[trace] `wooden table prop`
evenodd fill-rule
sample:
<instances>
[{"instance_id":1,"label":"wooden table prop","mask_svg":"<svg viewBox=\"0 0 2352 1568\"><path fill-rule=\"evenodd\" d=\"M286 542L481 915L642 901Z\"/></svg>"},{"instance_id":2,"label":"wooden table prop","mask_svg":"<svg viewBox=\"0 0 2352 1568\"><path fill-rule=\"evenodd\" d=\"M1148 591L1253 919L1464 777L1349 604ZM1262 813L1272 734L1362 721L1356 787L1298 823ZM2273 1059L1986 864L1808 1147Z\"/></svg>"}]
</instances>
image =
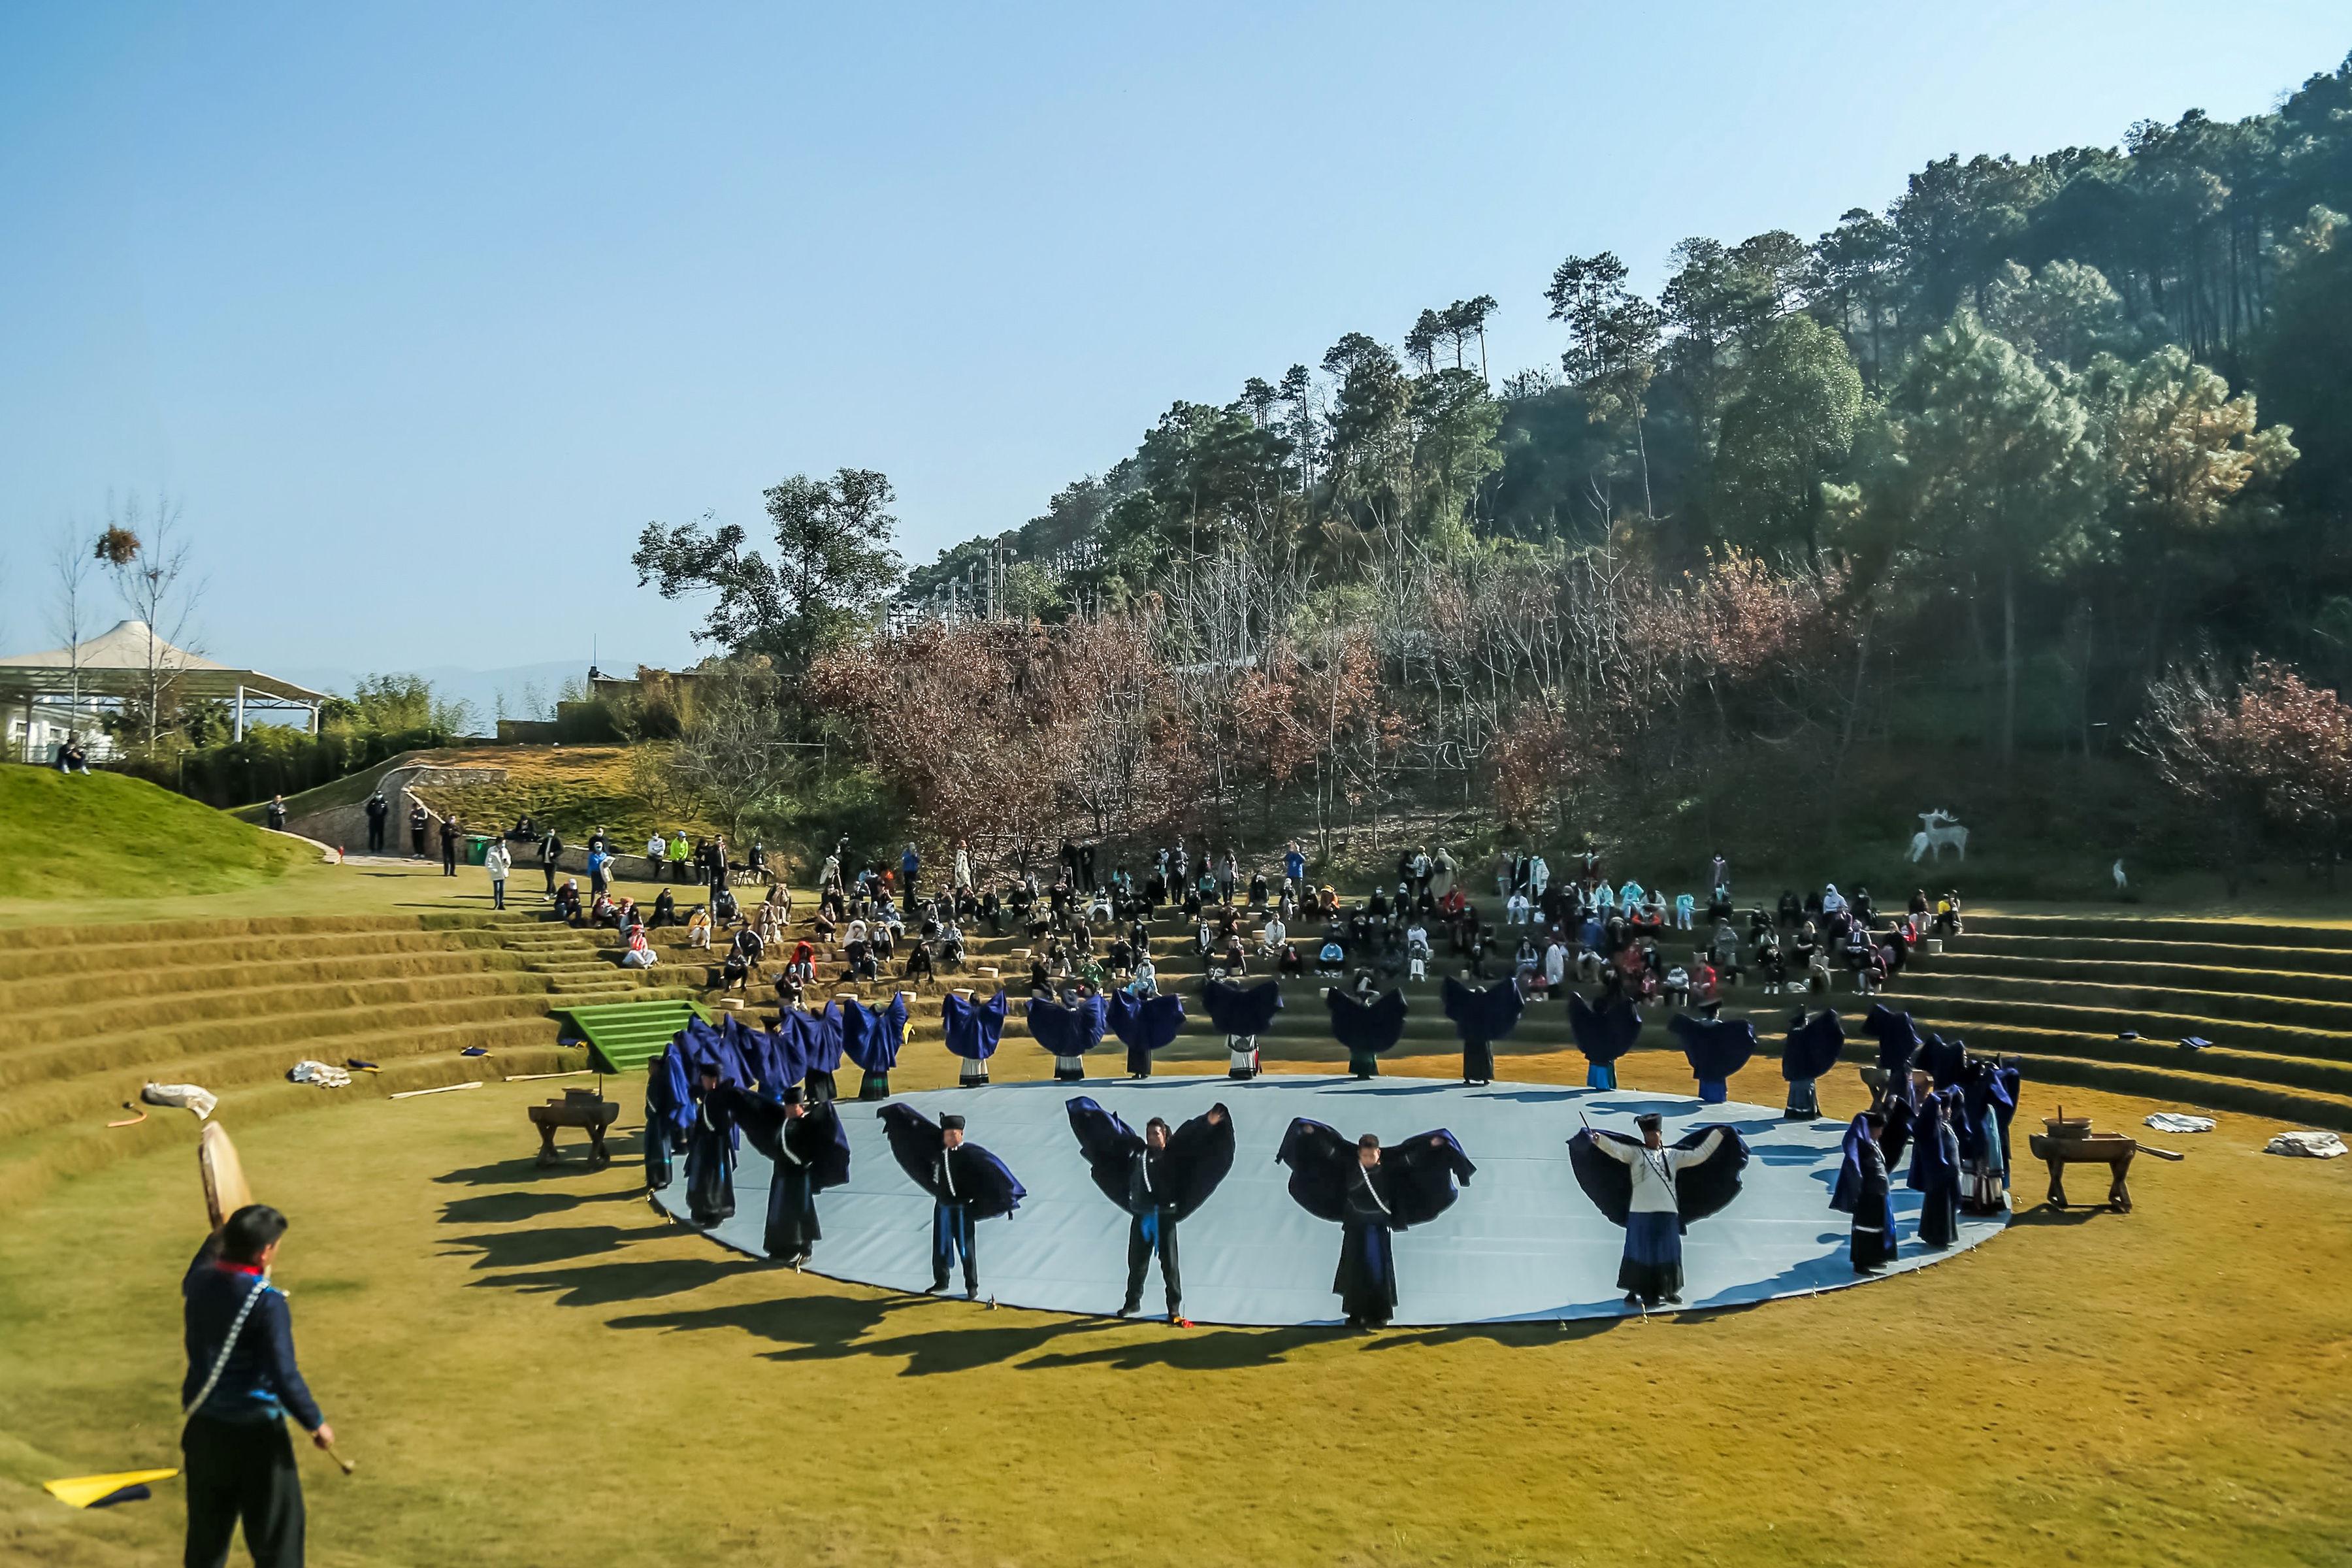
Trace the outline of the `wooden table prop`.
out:
<instances>
[{"instance_id":1,"label":"wooden table prop","mask_svg":"<svg viewBox=\"0 0 2352 1568\"><path fill-rule=\"evenodd\" d=\"M557 1128L572 1127L586 1129L591 1142L590 1163L593 1169L609 1163L610 1156L604 1145L604 1131L619 1117L619 1103L603 1098L601 1089L568 1089L562 1098L527 1108L530 1121L539 1128L542 1142L536 1161L541 1167L559 1163L554 1142Z\"/></svg>"},{"instance_id":2,"label":"wooden table prop","mask_svg":"<svg viewBox=\"0 0 2352 1568\"><path fill-rule=\"evenodd\" d=\"M2130 1213L2132 1205L2126 1180L2130 1163L2140 1146L2135 1139L2123 1133L2093 1131L2088 1118L2065 1118L2062 1107L2060 1116L2044 1120L2045 1132L2030 1136L2032 1155L2046 1163L2050 1172L2049 1207L2063 1210L2069 1204L2062 1184L2064 1166L2076 1163L2105 1164L2111 1168L2112 1179L2106 1203L2116 1213Z\"/></svg>"}]
</instances>

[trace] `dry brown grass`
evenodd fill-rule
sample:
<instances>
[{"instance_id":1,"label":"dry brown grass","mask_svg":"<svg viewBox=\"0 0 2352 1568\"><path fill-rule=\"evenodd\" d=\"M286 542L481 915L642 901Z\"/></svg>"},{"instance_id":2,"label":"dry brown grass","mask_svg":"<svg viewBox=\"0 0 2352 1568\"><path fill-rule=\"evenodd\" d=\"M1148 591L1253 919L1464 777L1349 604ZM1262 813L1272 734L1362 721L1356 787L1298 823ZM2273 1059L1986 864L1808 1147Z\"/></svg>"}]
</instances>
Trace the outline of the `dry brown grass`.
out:
<instances>
[{"instance_id":1,"label":"dry brown grass","mask_svg":"<svg viewBox=\"0 0 2352 1568\"><path fill-rule=\"evenodd\" d=\"M2269 1125L2231 1117L2179 1165L2138 1163L2137 1214L2028 1215L2004 1237L1938 1267L1853 1292L1647 1322L1342 1334L1326 1331L1190 1331L914 1300L746 1262L661 1221L635 1196L635 1170L535 1172L521 1109L546 1088L495 1085L483 1091L285 1119L255 1129L243 1149L256 1188L295 1217L284 1267L306 1365L359 1477L306 1460L320 1564L761 1563L2319 1563L2352 1556L2344 1490L2352 1411L2352 1167L2260 1155ZM173 1462L178 1275L201 1227L194 1173L173 1156L68 1183L0 1234L0 1560L80 1564L154 1562L174 1549L179 1491L108 1514L72 1514L29 1488L50 1476ZM2078 1089L2064 1098L2110 1126L2132 1125L2149 1106ZM1509 1076L1554 1082L1581 1076L1574 1058L1515 1058ZM1679 1061L1633 1058L1628 1080L1683 1091ZM919 1047L901 1088L947 1082L945 1053ZM1778 1087L1769 1065L1745 1073L1734 1095L1769 1101ZM1860 1088L1842 1073L1830 1109L1851 1110ZM1008 1052L1013 1072L1043 1071L1041 1054Z\"/></svg>"}]
</instances>

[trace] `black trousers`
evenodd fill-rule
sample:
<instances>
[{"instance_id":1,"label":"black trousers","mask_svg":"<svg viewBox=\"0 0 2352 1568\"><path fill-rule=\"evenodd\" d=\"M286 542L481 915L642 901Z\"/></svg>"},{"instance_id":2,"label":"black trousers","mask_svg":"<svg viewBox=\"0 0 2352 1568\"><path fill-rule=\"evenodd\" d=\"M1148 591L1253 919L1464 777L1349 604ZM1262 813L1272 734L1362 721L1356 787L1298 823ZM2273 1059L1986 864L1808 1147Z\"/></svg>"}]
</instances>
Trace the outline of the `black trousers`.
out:
<instances>
[{"instance_id":1,"label":"black trousers","mask_svg":"<svg viewBox=\"0 0 2352 1568\"><path fill-rule=\"evenodd\" d=\"M369 828L369 854L381 854L384 847L385 834L384 825L380 822L371 822Z\"/></svg>"},{"instance_id":2,"label":"black trousers","mask_svg":"<svg viewBox=\"0 0 2352 1568\"><path fill-rule=\"evenodd\" d=\"M226 1423L198 1416L190 1418L182 1436L188 1517L184 1561L187 1568L225 1568L236 1526L242 1521L247 1546L258 1568L301 1568L304 1559L305 1510L293 1447L284 1421Z\"/></svg>"},{"instance_id":3,"label":"black trousers","mask_svg":"<svg viewBox=\"0 0 2352 1568\"><path fill-rule=\"evenodd\" d=\"M425 831L421 828L411 828L412 855L422 858L425 851Z\"/></svg>"},{"instance_id":4,"label":"black trousers","mask_svg":"<svg viewBox=\"0 0 2352 1568\"><path fill-rule=\"evenodd\" d=\"M1126 1304L1130 1310L1139 1305L1147 1268L1155 1251L1158 1255L1170 1316L1181 1316L1181 1284L1179 1265L1176 1224L1164 1210L1156 1216L1156 1237L1147 1235L1144 1216L1131 1216L1127 1255L1128 1262Z\"/></svg>"}]
</instances>

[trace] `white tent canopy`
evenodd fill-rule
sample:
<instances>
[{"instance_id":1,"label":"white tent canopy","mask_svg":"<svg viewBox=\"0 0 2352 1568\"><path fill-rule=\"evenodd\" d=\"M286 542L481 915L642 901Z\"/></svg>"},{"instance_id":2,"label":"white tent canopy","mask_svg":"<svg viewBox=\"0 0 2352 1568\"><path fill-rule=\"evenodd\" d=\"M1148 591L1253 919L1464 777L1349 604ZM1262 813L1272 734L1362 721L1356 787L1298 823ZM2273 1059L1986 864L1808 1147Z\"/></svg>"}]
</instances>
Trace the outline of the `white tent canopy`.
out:
<instances>
[{"instance_id":1,"label":"white tent canopy","mask_svg":"<svg viewBox=\"0 0 2352 1568\"><path fill-rule=\"evenodd\" d=\"M62 698L79 703L118 703L127 699L144 698L157 687L183 700L228 700L236 705L236 733L242 739L247 706L306 709L310 730L316 731L319 707L329 696L253 669L239 669L183 649L160 637L145 622L126 619L102 634L64 648L0 658L0 704L23 707L27 721L26 743L30 750L30 718L37 703L51 704Z\"/></svg>"}]
</instances>

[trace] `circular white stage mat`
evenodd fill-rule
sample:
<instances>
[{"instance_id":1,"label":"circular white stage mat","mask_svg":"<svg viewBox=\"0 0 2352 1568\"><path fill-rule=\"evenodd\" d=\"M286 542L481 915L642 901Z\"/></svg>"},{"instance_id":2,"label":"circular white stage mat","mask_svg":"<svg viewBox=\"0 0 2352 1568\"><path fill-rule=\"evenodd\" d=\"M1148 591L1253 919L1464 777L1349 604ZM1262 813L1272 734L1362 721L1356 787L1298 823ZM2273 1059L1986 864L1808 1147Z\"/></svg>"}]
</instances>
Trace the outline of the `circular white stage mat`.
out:
<instances>
[{"instance_id":1,"label":"circular white stage mat","mask_svg":"<svg viewBox=\"0 0 2352 1568\"><path fill-rule=\"evenodd\" d=\"M1659 1111L1670 1142L1693 1125L1724 1121L1738 1129L1753 1151L1738 1199L1686 1235L1685 1308L1721 1307L1866 1283L1848 1265L1848 1217L1829 1208L1845 1122L1783 1121L1780 1110L1736 1102L1705 1107L1692 1098L1501 1082L1477 1089L1434 1079L1269 1075L1245 1084L1206 1076L1163 1076L1146 1081L1024 1082L895 1096L934 1120L950 1111L968 1117L968 1136L1003 1159L1029 1192L1016 1215L977 1226L982 1294L1010 1306L1093 1314L1111 1313L1123 1298L1127 1219L1091 1183L1067 1122L1065 1101L1085 1093L1139 1129L1153 1114L1178 1123L1223 1100L1235 1121L1237 1150L1234 1171L1180 1235L1186 1316L1202 1322L1270 1326L1340 1322L1332 1286L1340 1227L1311 1217L1289 1197L1275 1152L1292 1118L1303 1116L1392 1143L1417 1132L1450 1127L1478 1170L1454 1206L1433 1223L1397 1234L1398 1325L1427 1325L1612 1316L1629 1312L1614 1285L1624 1233L1603 1218L1575 1183L1565 1145L1585 1115L1597 1126L1631 1134L1636 1112ZM893 1161L871 1103L840 1103L853 1153L851 1180L817 1199L823 1232L810 1270L837 1279L911 1291L929 1285L931 1201ZM737 1214L709 1233L725 1245L761 1257L771 1163L746 1143L735 1181ZM1957 1246L1936 1253L1914 1241L1919 1201L1897 1174L1895 1202L1902 1249L1892 1273L1932 1263L1998 1234L2003 1222L1963 1215ZM656 1202L684 1217L683 1162ZM1144 1310L1157 1313L1164 1301L1155 1264L1144 1282Z\"/></svg>"}]
</instances>

